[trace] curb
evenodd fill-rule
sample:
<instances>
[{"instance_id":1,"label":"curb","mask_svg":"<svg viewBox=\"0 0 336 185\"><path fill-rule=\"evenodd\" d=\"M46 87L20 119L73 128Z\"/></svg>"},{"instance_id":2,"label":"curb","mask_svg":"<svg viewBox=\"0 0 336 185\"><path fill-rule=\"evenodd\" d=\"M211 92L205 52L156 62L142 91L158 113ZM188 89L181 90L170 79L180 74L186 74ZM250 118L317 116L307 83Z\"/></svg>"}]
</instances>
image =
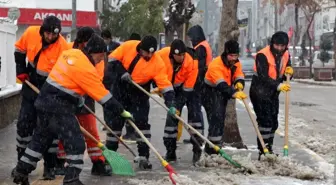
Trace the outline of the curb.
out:
<instances>
[{"instance_id":1,"label":"curb","mask_svg":"<svg viewBox=\"0 0 336 185\"><path fill-rule=\"evenodd\" d=\"M308 81L304 81L296 79L297 80L293 80L293 82L295 82L305 84L313 85L326 86L336 86L336 83L330 82L315 82L317 81L312 82Z\"/></svg>"}]
</instances>

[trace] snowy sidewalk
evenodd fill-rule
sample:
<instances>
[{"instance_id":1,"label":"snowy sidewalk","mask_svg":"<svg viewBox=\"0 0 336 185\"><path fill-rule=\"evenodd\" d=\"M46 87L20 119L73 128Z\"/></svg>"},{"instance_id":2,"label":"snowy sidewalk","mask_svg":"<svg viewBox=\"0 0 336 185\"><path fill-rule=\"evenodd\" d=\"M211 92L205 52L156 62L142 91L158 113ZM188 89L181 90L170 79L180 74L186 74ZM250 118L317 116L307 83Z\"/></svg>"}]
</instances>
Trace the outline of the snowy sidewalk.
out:
<instances>
[{"instance_id":1,"label":"snowy sidewalk","mask_svg":"<svg viewBox=\"0 0 336 185\"><path fill-rule=\"evenodd\" d=\"M295 82L306 84L313 85L330 86L336 86L336 81L332 80L334 81L316 81L312 79L293 79L294 83Z\"/></svg>"}]
</instances>

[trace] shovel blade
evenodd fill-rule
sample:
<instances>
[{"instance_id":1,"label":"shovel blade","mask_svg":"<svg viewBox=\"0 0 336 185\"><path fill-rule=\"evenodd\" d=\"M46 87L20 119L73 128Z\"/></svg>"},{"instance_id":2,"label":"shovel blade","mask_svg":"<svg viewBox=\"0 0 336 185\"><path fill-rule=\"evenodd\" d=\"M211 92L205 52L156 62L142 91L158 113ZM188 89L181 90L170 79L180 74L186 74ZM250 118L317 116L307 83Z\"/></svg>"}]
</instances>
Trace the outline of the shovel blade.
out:
<instances>
[{"instance_id":1,"label":"shovel blade","mask_svg":"<svg viewBox=\"0 0 336 185\"><path fill-rule=\"evenodd\" d=\"M131 163L124 157L118 153L107 149L104 146L103 151L103 155L111 167L114 174L128 176L134 176L135 174Z\"/></svg>"}]
</instances>

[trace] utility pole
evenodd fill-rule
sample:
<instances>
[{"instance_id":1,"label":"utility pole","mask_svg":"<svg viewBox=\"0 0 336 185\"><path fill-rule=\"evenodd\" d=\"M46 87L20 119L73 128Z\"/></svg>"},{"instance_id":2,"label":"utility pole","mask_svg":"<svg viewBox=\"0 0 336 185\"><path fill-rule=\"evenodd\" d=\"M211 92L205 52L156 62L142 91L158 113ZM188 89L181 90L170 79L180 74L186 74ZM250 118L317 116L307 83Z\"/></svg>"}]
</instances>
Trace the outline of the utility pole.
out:
<instances>
[{"instance_id":1,"label":"utility pole","mask_svg":"<svg viewBox=\"0 0 336 185\"><path fill-rule=\"evenodd\" d=\"M278 31L278 2L279 1L275 0L274 5L274 12L275 10L274 15L275 15L274 18L274 32Z\"/></svg>"},{"instance_id":2,"label":"utility pole","mask_svg":"<svg viewBox=\"0 0 336 185\"><path fill-rule=\"evenodd\" d=\"M204 20L205 32L206 38L208 35L208 15L209 17L208 12L208 0L205 0L205 6L204 7L205 11L204 9L205 13Z\"/></svg>"},{"instance_id":3,"label":"utility pole","mask_svg":"<svg viewBox=\"0 0 336 185\"><path fill-rule=\"evenodd\" d=\"M76 36L76 32L77 28L76 30L77 21L76 10L77 0L72 0L72 19L71 34L71 41L75 41L74 40Z\"/></svg>"}]
</instances>

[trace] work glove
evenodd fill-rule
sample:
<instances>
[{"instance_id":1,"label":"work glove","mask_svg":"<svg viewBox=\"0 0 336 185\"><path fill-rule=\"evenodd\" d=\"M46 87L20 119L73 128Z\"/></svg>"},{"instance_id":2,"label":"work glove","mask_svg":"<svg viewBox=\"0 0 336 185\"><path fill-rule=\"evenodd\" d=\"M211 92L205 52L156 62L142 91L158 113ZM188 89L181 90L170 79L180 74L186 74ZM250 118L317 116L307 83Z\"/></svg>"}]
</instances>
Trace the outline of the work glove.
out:
<instances>
[{"instance_id":1,"label":"work glove","mask_svg":"<svg viewBox=\"0 0 336 185\"><path fill-rule=\"evenodd\" d=\"M24 73L17 75L17 79L20 80L21 83L25 82L25 80L29 80L29 75L25 73Z\"/></svg>"},{"instance_id":2,"label":"work glove","mask_svg":"<svg viewBox=\"0 0 336 185\"><path fill-rule=\"evenodd\" d=\"M130 120L134 121L134 119L131 113L125 110L121 113L121 116L126 119L130 119Z\"/></svg>"},{"instance_id":3,"label":"work glove","mask_svg":"<svg viewBox=\"0 0 336 185\"><path fill-rule=\"evenodd\" d=\"M131 75L127 72L125 73L121 76L121 80L124 81L132 83L130 82L132 82L132 78Z\"/></svg>"},{"instance_id":4,"label":"work glove","mask_svg":"<svg viewBox=\"0 0 336 185\"><path fill-rule=\"evenodd\" d=\"M160 96L162 99L163 95L160 91L159 88L154 88L151 92L151 94L156 94Z\"/></svg>"},{"instance_id":5,"label":"work glove","mask_svg":"<svg viewBox=\"0 0 336 185\"><path fill-rule=\"evenodd\" d=\"M174 107L170 107L168 113L170 115L174 117L175 118L177 117L175 115L179 113L179 111Z\"/></svg>"},{"instance_id":6,"label":"work glove","mask_svg":"<svg viewBox=\"0 0 336 185\"><path fill-rule=\"evenodd\" d=\"M277 90L282 92L286 92L290 91L290 84L285 83L281 83L278 87Z\"/></svg>"},{"instance_id":7,"label":"work glove","mask_svg":"<svg viewBox=\"0 0 336 185\"><path fill-rule=\"evenodd\" d=\"M285 73L287 75L288 75L292 76L294 71L292 67L288 66L287 68L286 66Z\"/></svg>"},{"instance_id":8,"label":"work glove","mask_svg":"<svg viewBox=\"0 0 336 185\"><path fill-rule=\"evenodd\" d=\"M244 87L242 83L241 82L237 82L234 87L235 89L241 91L239 90L243 90Z\"/></svg>"},{"instance_id":9,"label":"work glove","mask_svg":"<svg viewBox=\"0 0 336 185\"><path fill-rule=\"evenodd\" d=\"M248 98L247 97L247 96L243 91L239 91L233 94L233 98L235 98L241 100Z\"/></svg>"}]
</instances>

